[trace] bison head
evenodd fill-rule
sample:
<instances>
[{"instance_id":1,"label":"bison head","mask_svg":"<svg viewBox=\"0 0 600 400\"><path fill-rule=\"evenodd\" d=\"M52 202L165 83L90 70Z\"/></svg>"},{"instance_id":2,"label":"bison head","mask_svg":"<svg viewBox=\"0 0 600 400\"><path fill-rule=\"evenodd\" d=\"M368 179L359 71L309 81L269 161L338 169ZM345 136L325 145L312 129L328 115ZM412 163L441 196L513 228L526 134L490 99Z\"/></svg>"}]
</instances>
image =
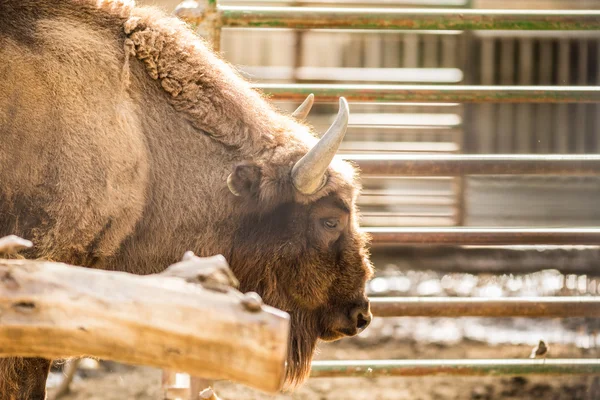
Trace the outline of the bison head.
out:
<instances>
[{"instance_id":1,"label":"bison head","mask_svg":"<svg viewBox=\"0 0 600 400\"><path fill-rule=\"evenodd\" d=\"M368 300L365 294L365 284L373 272L366 248L367 238L359 229L356 202L359 188L352 165L333 158L345 134L349 114L347 101L342 98L337 118L322 138L311 146L305 138L272 151L266 159L239 163L226 181L237 207L244 211L234 237L230 263L241 284L241 289L257 291L266 303L289 312L292 322L287 382L291 384L300 383L309 373L312 356L318 339L330 341L358 334L367 327L371 320ZM306 114L312 102L312 94L294 115L298 117Z\"/></svg>"}]
</instances>

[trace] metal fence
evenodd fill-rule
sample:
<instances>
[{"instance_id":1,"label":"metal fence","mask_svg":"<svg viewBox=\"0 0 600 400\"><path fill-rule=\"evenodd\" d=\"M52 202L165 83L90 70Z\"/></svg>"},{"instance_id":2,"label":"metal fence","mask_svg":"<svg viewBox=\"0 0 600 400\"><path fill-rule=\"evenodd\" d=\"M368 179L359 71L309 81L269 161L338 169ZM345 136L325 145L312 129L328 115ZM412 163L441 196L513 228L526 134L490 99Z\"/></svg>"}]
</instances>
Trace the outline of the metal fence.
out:
<instances>
[{"instance_id":1,"label":"metal fence","mask_svg":"<svg viewBox=\"0 0 600 400\"><path fill-rule=\"evenodd\" d=\"M220 48L221 29L225 27L360 30L412 31L421 30L600 30L600 11L586 10L525 10L517 11L458 9L454 8L434 9L287 7L223 6L212 0L200 5L193 1L185 1L176 9L176 15L197 26L206 34L216 50ZM315 93L316 101L331 102L344 95L351 101L383 103L389 102L440 103L600 103L600 89L595 86L496 86L329 84L262 84L256 86L279 100L302 100L308 93ZM496 155L378 155L364 154L342 155L357 164L365 176L429 176L438 177L478 175L559 175L600 176L600 155ZM556 359L547 361L525 360L417 360L322 361L314 362L312 377L363 376L578 374L599 374L600 359ZM451 317L474 316L499 317L513 316L534 317L600 316L600 297L538 297L505 299L471 298L373 298L373 313L380 317L403 316L444 316ZM373 237L374 249L411 244L426 245L473 245L502 246L519 244L536 245L600 245L600 228L541 228L537 229L481 228L432 228L364 227ZM459 196L465 194L459 180Z\"/></svg>"}]
</instances>

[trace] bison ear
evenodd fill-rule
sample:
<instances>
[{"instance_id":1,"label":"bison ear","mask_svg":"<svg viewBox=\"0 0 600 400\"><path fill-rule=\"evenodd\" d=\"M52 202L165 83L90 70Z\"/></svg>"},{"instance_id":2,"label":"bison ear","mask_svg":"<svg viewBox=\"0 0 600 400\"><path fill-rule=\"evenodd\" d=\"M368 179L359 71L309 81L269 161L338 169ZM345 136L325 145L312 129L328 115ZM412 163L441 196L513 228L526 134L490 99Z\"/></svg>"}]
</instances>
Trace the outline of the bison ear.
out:
<instances>
[{"instance_id":1,"label":"bison ear","mask_svg":"<svg viewBox=\"0 0 600 400\"><path fill-rule=\"evenodd\" d=\"M232 194L244 197L258 195L261 178L261 168L256 164L252 162L245 162L236 165L234 170L227 179L227 185Z\"/></svg>"}]
</instances>

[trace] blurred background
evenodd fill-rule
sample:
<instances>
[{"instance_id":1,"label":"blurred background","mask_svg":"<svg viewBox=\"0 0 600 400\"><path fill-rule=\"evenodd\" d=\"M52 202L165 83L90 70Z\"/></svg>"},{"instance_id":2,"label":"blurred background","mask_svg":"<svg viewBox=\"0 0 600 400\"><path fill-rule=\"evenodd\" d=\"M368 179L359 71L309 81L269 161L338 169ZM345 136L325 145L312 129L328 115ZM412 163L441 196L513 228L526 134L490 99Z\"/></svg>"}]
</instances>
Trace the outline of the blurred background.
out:
<instances>
[{"instance_id":1,"label":"blurred background","mask_svg":"<svg viewBox=\"0 0 600 400\"><path fill-rule=\"evenodd\" d=\"M574 85L595 86L600 83L600 31L310 31L223 28L221 54L252 82L465 85ZM350 126L341 151L345 153L492 154L583 154L600 152L600 104L372 104L351 103ZM596 177L491 177L482 176L451 178L365 178L360 199L363 226L409 226L562 227L600 226L600 179ZM490 297L527 296L600 295L600 252L596 246L547 247L405 247L373 252L377 275L369 285L370 296L477 296ZM550 358L599 358L599 320L583 319L386 318L374 320L370 328L359 337L321 346L320 359L527 358L533 346L542 338L551 344ZM484 378L374 378L313 379L294 394L277 396L282 399L600 399L599 377ZM387 7L514 9L600 9L600 0L309 0L284 2L272 0L221 0L223 5ZM132 369L108 363L106 368L119 373L98 378L99 387L115 386L122 390L114 398L159 398L158 371L147 369ZM316 103L307 121L323 133L337 112L337 104ZM268 397L233 384L217 383L217 392L226 399L260 399ZM93 399L95 392L76 382L72 399ZM178 0L137 0L173 12ZM276 103L283 110L290 113L298 104ZM101 399L113 398L111 391L103 390Z\"/></svg>"}]
</instances>

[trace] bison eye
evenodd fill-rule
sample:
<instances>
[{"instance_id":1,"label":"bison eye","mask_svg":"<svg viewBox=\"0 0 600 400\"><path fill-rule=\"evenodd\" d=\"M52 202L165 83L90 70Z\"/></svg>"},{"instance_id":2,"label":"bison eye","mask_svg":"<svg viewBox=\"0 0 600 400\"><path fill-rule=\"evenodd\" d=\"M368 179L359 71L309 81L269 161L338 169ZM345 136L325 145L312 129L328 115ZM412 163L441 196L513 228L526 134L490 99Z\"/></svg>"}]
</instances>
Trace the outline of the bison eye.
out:
<instances>
[{"instance_id":1,"label":"bison eye","mask_svg":"<svg viewBox=\"0 0 600 400\"><path fill-rule=\"evenodd\" d=\"M323 221L324 226L328 229L333 229L337 228L339 224L339 220L335 219L327 219Z\"/></svg>"}]
</instances>

